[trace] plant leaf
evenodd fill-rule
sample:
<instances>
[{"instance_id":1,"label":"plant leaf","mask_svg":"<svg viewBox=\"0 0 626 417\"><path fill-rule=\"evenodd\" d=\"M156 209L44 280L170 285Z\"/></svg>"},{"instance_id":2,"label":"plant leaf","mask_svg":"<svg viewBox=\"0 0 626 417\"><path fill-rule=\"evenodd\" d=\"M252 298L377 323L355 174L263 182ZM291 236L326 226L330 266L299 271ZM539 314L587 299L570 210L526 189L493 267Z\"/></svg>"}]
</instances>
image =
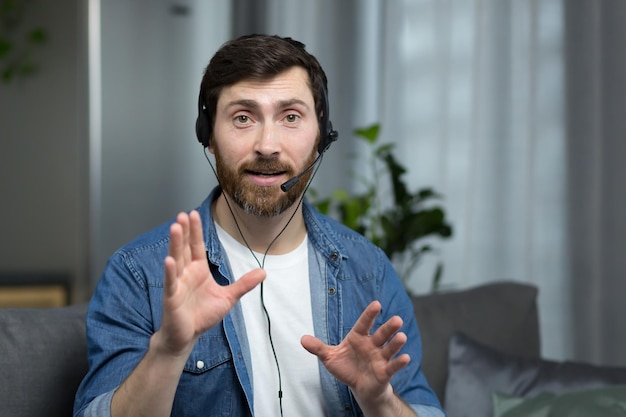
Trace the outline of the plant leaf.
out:
<instances>
[{"instance_id":1,"label":"plant leaf","mask_svg":"<svg viewBox=\"0 0 626 417\"><path fill-rule=\"evenodd\" d=\"M11 81L14 75L15 70L11 67L7 67L2 70L2 75L1 75L3 82L7 83Z\"/></svg>"},{"instance_id":2,"label":"plant leaf","mask_svg":"<svg viewBox=\"0 0 626 417\"><path fill-rule=\"evenodd\" d=\"M42 44L46 42L47 36L46 32L43 28L39 27L34 29L29 32L27 37L30 42L34 44Z\"/></svg>"},{"instance_id":3,"label":"plant leaf","mask_svg":"<svg viewBox=\"0 0 626 417\"><path fill-rule=\"evenodd\" d=\"M396 160L391 152L388 152L380 155L381 158L385 163L391 177L392 187L394 195L394 201L397 206L403 206L410 199L408 190L406 185L402 179L402 176L406 173L406 169Z\"/></svg>"},{"instance_id":4,"label":"plant leaf","mask_svg":"<svg viewBox=\"0 0 626 417\"><path fill-rule=\"evenodd\" d=\"M329 214L330 204L330 199L327 199L319 201L315 204L316 209L322 213L323 214L327 215Z\"/></svg>"},{"instance_id":5,"label":"plant leaf","mask_svg":"<svg viewBox=\"0 0 626 417\"><path fill-rule=\"evenodd\" d=\"M2 59L8 55L11 52L12 48L12 44L8 41L5 39L0 38L0 59Z\"/></svg>"},{"instance_id":6,"label":"plant leaf","mask_svg":"<svg viewBox=\"0 0 626 417\"><path fill-rule=\"evenodd\" d=\"M436 292L440 288L440 284L443 273L443 266L442 262L438 262L435 271L433 278L431 289L432 292Z\"/></svg>"},{"instance_id":7,"label":"plant leaf","mask_svg":"<svg viewBox=\"0 0 626 417\"><path fill-rule=\"evenodd\" d=\"M380 129L380 124L374 124L364 128L359 128L354 130L354 134L366 140L371 144L375 143L378 137Z\"/></svg>"}]
</instances>

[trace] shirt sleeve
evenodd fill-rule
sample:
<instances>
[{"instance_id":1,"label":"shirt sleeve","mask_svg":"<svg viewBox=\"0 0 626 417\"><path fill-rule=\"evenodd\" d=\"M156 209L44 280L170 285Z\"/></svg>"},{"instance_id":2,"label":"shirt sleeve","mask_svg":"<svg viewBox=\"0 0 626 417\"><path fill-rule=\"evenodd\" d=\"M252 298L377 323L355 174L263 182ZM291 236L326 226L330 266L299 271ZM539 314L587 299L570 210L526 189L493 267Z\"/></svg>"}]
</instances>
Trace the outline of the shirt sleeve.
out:
<instances>
[{"instance_id":1,"label":"shirt sleeve","mask_svg":"<svg viewBox=\"0 0 626 417\"><path fill-rule=\"evenodd\" d=\"M102 394L93 399L85 409L83 412L82 417L111 417L111 404L113 395L115 390L109 392Z\"/></svg>"},{"instance_id":2,"label":"shirt sleeve","mask_svg":"<svg viewBox=\"0 0 626 417\"><path fill-rule=\"evenodd\" d=\"M381 281L377 289L377 295L383 306L380 322L384 322L396 315L400 316L403 321L402 330L408 339L398 354L409 354L411 359L408 365L396 373L391 380L394 391L408 404L413 404L426 407L419 416L439 416L443 414L432 414L427 411L442 408L436 395L428 383L421 367L423 356L421 337L412 302L407 292L388 259L384 259L382 263L384 270Z\"/></svg>"},{"instance_id":3,"label":"shirt sleeve","mask_svg":"<svg viewBox=\"0 0 626 417\"><path fill-rule=\"evenodd\" d=\"M89 370L78 389L75 398L75 416L81 416L81 410L86 410L89 403L94 411L102 406L95 399L109 392L109 404L112 393L132 372L148 350L150 338L155 330L154 316L151 311L147 285L143 279L143 266L139 265L123 253L119 253L111 258L92 296L86 320L86 330L89 364ZM101 413L91 414L82 411L82 416L97 415L110 415ZM156 271L153 275L158 276L160 271Z\"/></svg>"},{"instance_id":4,"label":"shirt sleeve","mask_svg":"<svg viewBox=\"0 0 626 417\"><path fill-rule=\"evenodd\" d=\"M446 417L446 415L441 409L431 406L422 405L418 404L410 404L411 408L417 413L418 417Z\"/></svg>"}]
</instances>

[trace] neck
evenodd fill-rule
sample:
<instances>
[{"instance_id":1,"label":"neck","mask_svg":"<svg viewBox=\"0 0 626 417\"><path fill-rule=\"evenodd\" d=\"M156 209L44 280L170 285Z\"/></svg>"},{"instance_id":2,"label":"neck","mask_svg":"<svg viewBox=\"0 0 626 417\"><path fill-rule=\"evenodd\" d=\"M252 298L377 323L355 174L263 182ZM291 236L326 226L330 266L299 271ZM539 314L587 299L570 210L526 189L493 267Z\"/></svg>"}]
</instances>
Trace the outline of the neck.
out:
<instances>
[{"instance_id":1,"label":"neck","mask_svg":"<svg viewBox=\"0 0 626 417\"><path fill-rule=\"evenodd\" d=\"M222 192L213 205L213 210L215 222L230 235L240 243L249 246L251 250L261 253L267 253L271 255L281 255L291 251L301 244L306 234L306 230L302 213L302 205L295 204L280 215L269 217L261 217L247 213Z\"/></svg>"}]
</instances>

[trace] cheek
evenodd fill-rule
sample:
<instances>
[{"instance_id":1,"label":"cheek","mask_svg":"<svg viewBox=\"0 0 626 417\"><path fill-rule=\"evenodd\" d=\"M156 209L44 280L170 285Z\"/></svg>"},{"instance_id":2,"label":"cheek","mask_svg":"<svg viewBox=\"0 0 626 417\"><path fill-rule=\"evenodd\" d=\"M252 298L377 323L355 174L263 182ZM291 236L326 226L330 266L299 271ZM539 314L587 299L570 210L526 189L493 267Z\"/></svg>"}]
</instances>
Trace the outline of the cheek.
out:
<instances>
[{"instance_id":1,"label":"cheek","mask_svg":"<svg viewBox=\"0 0 626 417\"><path fill-rule=\"evenodd\" d=\"M216 155L219 154L222 160L229 163L240 160L242 156L249 152L243 141L238 141L230 136L225 135L221 132L216 131L216 134L211 143L211 152ZM226 140L220 140L215 138L230 138Z\"/></svg>"},{"instance_id":2,"label":"cheek","mask_svg":"<svg viewBox=\"0 0 626 417\"><path fill-rule=\"evenodd\" d=\"M310 128L305 132L298 138L298 145L294 149L301 158L302 159L307 159L312 152L316 153L319 141L319 130L317 125Z\"/></svg>"}]
</instances>

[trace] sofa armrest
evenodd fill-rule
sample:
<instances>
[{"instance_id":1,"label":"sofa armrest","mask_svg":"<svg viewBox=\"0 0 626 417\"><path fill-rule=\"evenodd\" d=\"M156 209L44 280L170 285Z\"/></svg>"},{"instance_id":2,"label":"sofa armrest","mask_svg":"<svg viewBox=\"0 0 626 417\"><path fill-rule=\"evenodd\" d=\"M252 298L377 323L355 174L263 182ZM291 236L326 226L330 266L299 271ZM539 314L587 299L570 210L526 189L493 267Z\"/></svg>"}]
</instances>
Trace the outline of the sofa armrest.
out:
<instances>
[{"instance_id":1,"label":"sofa armrest","mask_svg":"<svg viewBox=\"0 0 626 417\"><path fill-rule=\"evenodd\" d=\"M47 416L70 416L72 412L75 393L88 368L85 329L86 304L65 307L51 308L0 308L0 403L4 414L14 417Z\"/></svg>"}]
</instances>

